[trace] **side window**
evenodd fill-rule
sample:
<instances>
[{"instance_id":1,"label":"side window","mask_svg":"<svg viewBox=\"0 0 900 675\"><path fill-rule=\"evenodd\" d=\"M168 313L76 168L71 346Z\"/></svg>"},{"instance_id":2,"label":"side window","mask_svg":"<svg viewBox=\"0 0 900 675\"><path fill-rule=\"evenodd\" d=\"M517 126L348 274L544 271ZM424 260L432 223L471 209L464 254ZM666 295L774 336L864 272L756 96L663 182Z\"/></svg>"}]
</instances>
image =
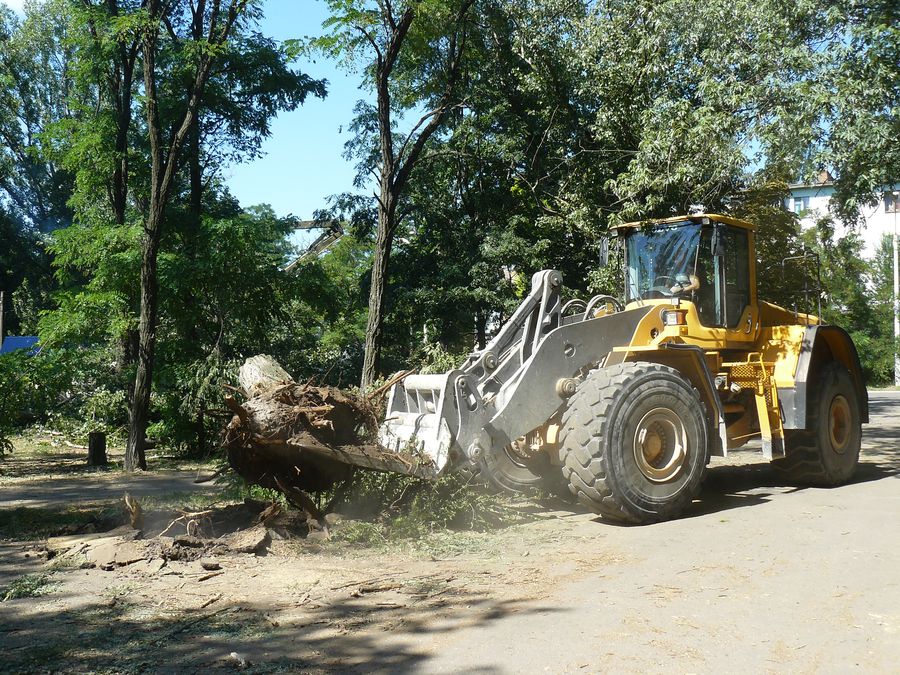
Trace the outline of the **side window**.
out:
<instances>
[{"instance_id":1,"label":"side window","mask_svg":"<svg viewBox=\"0 0 900 675\"><path fill-rule=\"evenodd\" d=\"M726 229L725 292L725 324L730 328L736 328L745 309L750 303L749 243L748 234L745 230L732 227Z\"/></svg>"}]
</instances>

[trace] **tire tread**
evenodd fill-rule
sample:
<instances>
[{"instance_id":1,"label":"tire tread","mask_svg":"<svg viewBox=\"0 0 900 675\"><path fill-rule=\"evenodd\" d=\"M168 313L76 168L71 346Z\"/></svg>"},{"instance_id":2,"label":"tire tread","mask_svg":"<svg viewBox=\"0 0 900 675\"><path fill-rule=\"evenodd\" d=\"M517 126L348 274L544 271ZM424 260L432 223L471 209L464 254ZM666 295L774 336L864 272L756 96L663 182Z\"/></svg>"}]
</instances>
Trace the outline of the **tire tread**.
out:
<instances>
[{"instance_id":1,"label":"tire tread","mask_svg":"<svg viewBox=\"0 0 900 675\"><path fill-rule=\"evenodd\" d=\"M619 397L631 380L642 376L648 371L678 373L672 369L659 364L646 363L624 363L592 371L573 395L562 418L562 432L563 476L568 481L570 490L579 502L605 518L626 523L648 523L666 519L684 507L673 507L673 513L637 514L630 510L624 500L614 493L608 481L607 448L603 447L610 415ZM697 405L704 409L699 394L691 387Z\"/></svg>"}]
</instances>

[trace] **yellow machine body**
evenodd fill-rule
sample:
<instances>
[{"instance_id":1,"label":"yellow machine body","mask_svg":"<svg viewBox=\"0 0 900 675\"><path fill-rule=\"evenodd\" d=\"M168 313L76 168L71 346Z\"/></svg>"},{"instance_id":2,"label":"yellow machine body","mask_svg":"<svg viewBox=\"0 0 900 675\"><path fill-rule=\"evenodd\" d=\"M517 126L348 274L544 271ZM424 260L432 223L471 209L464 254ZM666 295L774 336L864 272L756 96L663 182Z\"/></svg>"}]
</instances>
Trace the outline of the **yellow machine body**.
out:
<instances>
[{"instance_id":1,"label":"yellow machine body","mask_svg":"<svg viewBox=\"0 0 900 675\"><path fill-rule=\"evenodd\" d=\"M661 220L625 224L612 229L617 236L626 237L636 230L672 226L689 222L706 227L721 225L743 232L747 239L747 302L732 326L708 326L701 318L697 305L688 298L631 299L625 306L625 311L650 306L654 307L639 323L629 344L615 347L604 365L633 361L650 361L673 367L685 375L700 393L711 419L719 418L715 431L720 441L712 454L724 455L754 438L762 439L763 453L768 459L784 455L785 429L806 429L806 388L809 376L821 361L832 359L838 361L851 373L855 383L863 421L868 421L868 403L857 351L846 332L835 326L824 326L817 316L792 311L758 299L755 239L755 226L748 222L717 214L700 214ZM667 313L681 315L677 323L665 321Z\"/></svg>"}]
</instances>

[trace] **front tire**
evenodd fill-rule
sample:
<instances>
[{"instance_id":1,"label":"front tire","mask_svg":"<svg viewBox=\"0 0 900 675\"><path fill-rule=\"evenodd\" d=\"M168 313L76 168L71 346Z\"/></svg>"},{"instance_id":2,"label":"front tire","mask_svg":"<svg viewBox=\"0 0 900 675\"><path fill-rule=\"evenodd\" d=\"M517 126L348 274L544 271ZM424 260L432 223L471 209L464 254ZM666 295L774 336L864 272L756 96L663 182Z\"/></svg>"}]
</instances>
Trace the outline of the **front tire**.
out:
<instances>
[{"instance_id":1,"label":"front tire","mask_svg":"<svg viewBox=\"0 0 900 675\"><path fill-rule=\"evenodd\" d=\"M825 365L808 389L814 397L808 408L806 430L787 430L785 436L785 457L773 461L773 466L782 477L790 482L808 485L829 487L844 484L851 479L857 468L862 438L860 407L851 375L843 365L837 362L832 362Z\"/></svg>"},{"instance_id":2,"label":"front tire","mask_svg":"<svg viewBox=\"0 0 900 675\"><path fill-rule=\"evenodd\" d=\"M653 363L623 363L592 372L577 390L563 416L561 438L563 470L571 491L581 503L608 519L634 523L650 523L677 517L699 493L709 456L707 424L704 407L697 391L676 369Z\"/></svg>"}]
</instances>

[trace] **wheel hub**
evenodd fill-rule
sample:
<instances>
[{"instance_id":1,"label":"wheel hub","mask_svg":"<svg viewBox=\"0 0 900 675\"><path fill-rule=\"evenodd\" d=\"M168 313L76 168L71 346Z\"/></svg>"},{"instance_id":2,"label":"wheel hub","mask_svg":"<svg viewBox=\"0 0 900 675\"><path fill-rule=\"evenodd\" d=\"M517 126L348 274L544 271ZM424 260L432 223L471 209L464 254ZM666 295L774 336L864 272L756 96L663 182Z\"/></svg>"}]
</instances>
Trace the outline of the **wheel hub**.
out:
<instances>
[{"instance_id":1,"label":"wheel hub","mask_svg":"<svg viewBox=\"0 0 900 675\"><path fill-rule=\"evenodd\" d=\"M851 434L851 428L850 421L852 417L849 403L843 395L837 395L831 402L829 413L829 432L831 444L834 451L839 454L843 454L849 445Z\"/></svg>"},{"instance_id":2,"label":"wheel hub","mask_svg":"<svg viewBox=\"0 0 900 675\"><path fill-rule=\"evenodd\" d=\"M506 455L515 465L528 468L528 466L540 452L540 447L535 444L532 437L533 433L514 440L512 443L504 447L504 451Z\"/></svg>"},{"instance_id":3,"label":"wheel hub","mask_svg":"<svg viewBox=\"0 0 900 675\"><path fill-rule=\"evenodd\" d=\"M685 463L687 447L687 434L683 423L673 411L667 408L656 408L645 414L636 427L633 448L636 464L641 473L649 480L656 483L663 483L671 481L679 475Z\"/></svg>"}]
</instances>

